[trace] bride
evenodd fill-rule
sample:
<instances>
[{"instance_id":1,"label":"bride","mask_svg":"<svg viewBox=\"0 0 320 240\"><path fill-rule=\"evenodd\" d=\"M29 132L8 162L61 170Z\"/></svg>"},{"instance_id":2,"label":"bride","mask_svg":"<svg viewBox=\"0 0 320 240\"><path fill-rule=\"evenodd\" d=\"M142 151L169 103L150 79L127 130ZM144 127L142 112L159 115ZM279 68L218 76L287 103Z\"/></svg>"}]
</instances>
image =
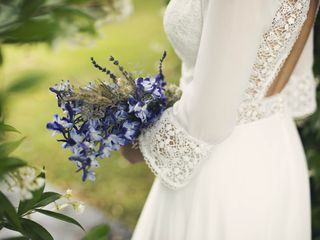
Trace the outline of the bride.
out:
<instances>
[{"instance_id":1,"label":"bride","mask_svg":"<svg viewBox=\"0 0 320 240\"><path fill-rule=\"evenodd\" d=\"M181 99L163 113L159 121L148 129L143 131L139 139L139 149L128 147L122 147L121 152L131 163L145 161L154 173L156 177L133 234L132 240L311 240L310 195L306 157L293 119L302 119L314 112L316 107L315 98L316 83L312 73L313 53L313 28L318 9L318 0L171 0L164 14L164 28L177 54L182 59L182 74L180 85L183 92Z\"/></svg>"}]
</instances>

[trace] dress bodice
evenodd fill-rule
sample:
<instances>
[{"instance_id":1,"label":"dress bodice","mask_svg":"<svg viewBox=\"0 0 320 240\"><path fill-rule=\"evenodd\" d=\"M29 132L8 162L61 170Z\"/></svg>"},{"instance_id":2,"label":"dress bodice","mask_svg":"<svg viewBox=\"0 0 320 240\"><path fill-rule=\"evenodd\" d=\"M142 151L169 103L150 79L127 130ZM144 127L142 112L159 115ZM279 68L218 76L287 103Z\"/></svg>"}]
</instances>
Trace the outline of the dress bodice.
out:
<instances>
[{"instance_id":1,"label":"dress bodice","mask_svg":"<svg viewBox=\"0 0 320 240\"><path fill-rule=\"evenodd\" d=\"M176 53L182 61L182 77L180 83L181 88L192 80L193 72L198 52L202 28L204 9L202 0L171 0L166 9L164 17L164 28L167 35Z\"/></svg>"},{"instance_id":2,"label":"dress bodice","mask_svg":"<svg viewBox=\"0 0 320 240\"><path fill-rule=\"evenodd\" d=\"M307 13L309 4L309 0L275 0L274 3L279 5L277 13L271 27L267 30L262 38L256 61L253 67L249 85L244 99L251 100L254 98L262 98L264 94L275 78L285 60L290 52L293 45L298 36ZM165 11L164 18L164 29L176 53L182 62L180 85L182 89L193 80L193 74L198 52L202 32L203 22L206 14L207 4L208 0L171 0ZM294 71L289 82L282 92L282 94L287 100L289 107L292 106L292 113L293 117L301 117L306 116L313 112L316 106L315 99L315 95L316 83L312 73L312 57L313 41L311 33L298 65L299 72ZM244 110L245 106L239 106ZM256 113L248 113L256 115Z\"/></svg>"}]
</instances>

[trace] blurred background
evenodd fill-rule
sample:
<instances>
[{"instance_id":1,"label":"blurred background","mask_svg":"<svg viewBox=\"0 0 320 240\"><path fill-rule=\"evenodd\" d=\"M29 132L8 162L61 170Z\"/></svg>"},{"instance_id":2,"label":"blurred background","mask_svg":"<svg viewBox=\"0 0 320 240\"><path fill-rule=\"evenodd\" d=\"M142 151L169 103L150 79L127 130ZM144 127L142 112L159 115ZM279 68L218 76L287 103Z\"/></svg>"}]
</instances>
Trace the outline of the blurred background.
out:
<instances>
[{"instance_id":1,"label":"blurred background","mask_svg":"<svg viewBox=\"0 0 320 240\"><path fill-rule=\"evenodd\" d=\"M63 79L82 84L92 80L103 78L103 74L98 72L91 66L90 57L94 57L101 65L108 64L109 55L116 56L128 70L150 74L156 73L159 60L164 50L168 51L168 57L165 63L165 74L169 81L178 83L180 71L180 63L165 36L162 25L162 15L168 1L164 0L154 1L144 0L5 0L0 0L0 90L3 94L1 101L5 102L6 122L14 126L27 137L15 153L35 166L46 166L47 178L52 185L62 189L71 188L84 202L97 208L107 216L117 219L132 232L142 209L154 177L145 164L131 165L115 152L110 159L101 160L101 166L97 171L97 181L82 183L80 174L75 173L75 165L68 161L68 152L62 150L60 145L46 128L46 123L52 120L52 115L58 111L55 96L49 92L48 88ZM320 115L319 110L298 127L307 152L311 175L313 210L313 240L320 240ZM315 61L314 72L317 77L320 72L320 43L319 34L320 26L318 17L315 30ZM318 104L320 99L320 94L318 89Z\"/></svg>"}]
</instances>

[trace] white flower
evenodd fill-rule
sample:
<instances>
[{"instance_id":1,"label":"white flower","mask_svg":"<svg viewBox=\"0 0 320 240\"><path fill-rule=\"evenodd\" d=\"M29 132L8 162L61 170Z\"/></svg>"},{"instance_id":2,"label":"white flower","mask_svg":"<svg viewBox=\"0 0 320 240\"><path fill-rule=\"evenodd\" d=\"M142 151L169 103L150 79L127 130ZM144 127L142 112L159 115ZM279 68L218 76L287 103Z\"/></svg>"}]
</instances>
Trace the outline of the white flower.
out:
<instances>
[{"instance_id":1,"label":"white flower","mask_svg":"<svg viewBox=\"0 0 320 240\"><path fill-rule=\"evenodd\" d=\"M67 203L60 204L56 202L54 202L55 210L58 211L59 211L69 206L69 204Z\"/></svg>"},{"instance_id":2,"label":"white flower","mask_svg":"<svg viewBox=\"0 0 320 240\"><path fill-rule=\"evenodd\" d=\"M80 201L76 201L72 203L72 205L76 213L81 214L83 213L85 209L85 205L81 202Z\"/></svg>"},{"instance_id":3,"label":"white flower","mask_svg":"<svg viewBox=\"0 0 320 240\"><path fill-rule=\"evenodd\" d=\"M33 196L32 192L44 186L45 182L45 179L41 177L37 177L35 168L27 166L26 167L22 167L16 170L9 173L5 176L5 183L7 186L9 190L16 189L18 189L20 193L20 197L22 201L23 200L31 199Z\"/></svg>"},{"instance_id":4,"label":"white flower","mask_svg":"<svg viewBox=\"0 0 320 240\"><path fill-rule=\"evenodd\" d=\"M83 213L85 209L85 208L84 204L80 201L74 200L72 199L73 195L73 191L71 189L67 189L62 199L59 200L59 202L54 202L54 209L55 211L59 211L69 206L73 208L76 213Z\"/></svg>"},{"instance_id":5,"label":"white flower","mask_svg":"<svg viewBox=\"0 0 320 240\"><path fill-rule=\"evenodd\" d=\"M27 200L32 199L33 195L28 189L24 188L20 190L20 198L23 202L23 200Z\"/></svg>"},{"instance_id":6,"label":"white flower","mask_svg":"<svg viewBox=\"0 0 320 240\"><path fill-rule=\"evenodd\" d=\"M72 189L67 189L65 194L64 195L65 198L70 199L72 196Z\"/></svg>"}]
</instances>

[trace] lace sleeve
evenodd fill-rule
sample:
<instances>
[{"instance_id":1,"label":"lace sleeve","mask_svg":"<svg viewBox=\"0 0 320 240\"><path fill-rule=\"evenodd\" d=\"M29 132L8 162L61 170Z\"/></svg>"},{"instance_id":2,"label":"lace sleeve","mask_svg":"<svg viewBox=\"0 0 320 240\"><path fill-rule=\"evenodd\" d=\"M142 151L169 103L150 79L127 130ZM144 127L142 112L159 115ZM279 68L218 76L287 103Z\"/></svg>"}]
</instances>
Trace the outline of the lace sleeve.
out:
<instances>
[{"instance_id":1,"label":"lace sleeve","mask_svg":"<svg viewBox=\"0 0 320 240\"><path fill-rule=\"evenodd\" d=\"M197 168L200 164L203 161L207 158L212 147L211 145L207 143L194 138L187 133L175 120L173 114L172 107L166 110L158 121L149 128L143 131L139 138L139 146L145 158L146 162L154 174L159 177L165 185L172 189L176 189L187 184L195 173Z\"/></svg>"}]
</instances>

